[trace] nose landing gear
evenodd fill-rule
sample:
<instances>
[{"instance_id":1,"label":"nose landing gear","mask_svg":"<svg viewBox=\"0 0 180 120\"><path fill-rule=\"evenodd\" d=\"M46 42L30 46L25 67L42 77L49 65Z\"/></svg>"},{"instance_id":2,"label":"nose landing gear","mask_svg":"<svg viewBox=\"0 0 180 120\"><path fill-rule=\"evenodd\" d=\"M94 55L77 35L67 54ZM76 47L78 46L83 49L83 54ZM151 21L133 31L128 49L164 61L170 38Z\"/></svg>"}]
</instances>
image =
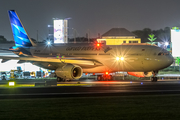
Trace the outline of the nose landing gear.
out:
<instances>
[{"instance_id":1,"label":"nose landing gear","mask_svg":"<svg viewBox=\"0 0 180 120\"><path fill-rule=\"evenodd\" d=\"M152 82L157 82L158 78L156 76L158 73L158 71L153 71L153 77L151 79Z\"/></svg>"}]
</instances>

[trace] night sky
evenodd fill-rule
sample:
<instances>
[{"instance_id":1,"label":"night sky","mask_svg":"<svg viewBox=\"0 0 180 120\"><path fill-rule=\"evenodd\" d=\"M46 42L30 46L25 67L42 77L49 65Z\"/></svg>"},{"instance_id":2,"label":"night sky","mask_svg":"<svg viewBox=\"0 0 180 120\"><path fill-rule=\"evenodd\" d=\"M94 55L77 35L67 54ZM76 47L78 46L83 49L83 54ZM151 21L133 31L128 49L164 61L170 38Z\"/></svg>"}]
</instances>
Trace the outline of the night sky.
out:
<instances>
[{"instance_id":1,"label":"night sky","mask_svg":"<svg viewBox=\"0 0 180 120\"><path fill-rule=\"evenodd\" d=\"M13 40L8 16L7 11L12 9L16 10L22 22L31 38L37 38L37 29L39 32L39 40L45 39L48 35L48 31L47 24L53 24L53 18L71 18L69 21L69 37L73 37L73 32L72 28L77 29L77 36L81 37L85 36L89 29L90 33L90 37L97 37L98 33L102 34L108 31L109 29L114 28L123 27L131 31L136 30L141 30L145 28L150 28L154 30L160 29L166 27L180 26L180 0L0 0L0 35L2 35L9 40Z\"/></svg>"}]
</instances>

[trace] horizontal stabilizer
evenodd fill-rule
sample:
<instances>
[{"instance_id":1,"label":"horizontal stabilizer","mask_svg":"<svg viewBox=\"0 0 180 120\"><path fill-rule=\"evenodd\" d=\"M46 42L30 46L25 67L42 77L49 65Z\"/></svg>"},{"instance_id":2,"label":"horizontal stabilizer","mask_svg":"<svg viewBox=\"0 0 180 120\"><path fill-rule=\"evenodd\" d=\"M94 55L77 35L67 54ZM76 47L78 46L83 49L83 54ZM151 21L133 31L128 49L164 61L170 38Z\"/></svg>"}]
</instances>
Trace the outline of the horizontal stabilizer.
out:
<instances>
[{"instance_id":1,"label":"horizontal stabilizer","mask_svg":"<svg viewBox=\"0 0 180 120\"><path fill-rule=\"evenodd\" d=\"M4 63L12 59L4 59L0 62L3 63Z\"/></svg>"},{"instance_id":2,"label":"horizontal stabilizer","mask_svg":"<svg viewBox=\"0 0 180 120\"><path fill-rule=\"evenodd\" d=\"M1 51L12 51L8 49L2 49L0 48Z\"/></svg>"},{"instance_id":3,"label":"horizontal stabilizer","mask_svg":"<svg viewBox=\"0 0 180 120\"><path fill-rule=\"evenodd\" d=\"M16 62L20 64L21 63L25 63L27 61L23 60L18 60L20 61Z\"/></svg>"}]
</instances>

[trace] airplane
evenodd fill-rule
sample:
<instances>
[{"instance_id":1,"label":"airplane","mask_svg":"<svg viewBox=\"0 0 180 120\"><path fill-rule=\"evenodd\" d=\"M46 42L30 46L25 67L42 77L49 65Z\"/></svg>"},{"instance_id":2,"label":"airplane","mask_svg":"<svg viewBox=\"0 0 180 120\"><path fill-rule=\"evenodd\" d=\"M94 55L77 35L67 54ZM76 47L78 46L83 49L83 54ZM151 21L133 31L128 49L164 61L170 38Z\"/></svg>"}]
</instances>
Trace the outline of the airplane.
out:
<instances>
[{"instance_id":1,"label":"airplane","mask_svg":"<svg viewBox=\"0 0 180 120\"><path fill-rule=\"evenodd\" d=\"M2 59L2 63L12 59L19 60L18 63L29 62L35 65L51 70L55 70L56 75L57 77L57 81L68 80L75 80L81 78L83 73L101 73L101 75L97 75L97 80L103 80L108 79L108 80L112 79L111 73L121 71L125 71L129 74L138 77L148 77L152 76L152 82L157 82L157 77L158 71L165 68L169 66L173 63L173 58L171 54L166 50L156 46L151 45L144 43L124 43L120 45L108 45L101 43L71 43L44 45L46 44L35 44L31 39L27 33L20 19L15 10L9 10L8 12L13 35L15 43L15 46L10 47L9 50L13 52L19 56L19 57L0 56L0 59Z\"/></svg>"}]
</instances>

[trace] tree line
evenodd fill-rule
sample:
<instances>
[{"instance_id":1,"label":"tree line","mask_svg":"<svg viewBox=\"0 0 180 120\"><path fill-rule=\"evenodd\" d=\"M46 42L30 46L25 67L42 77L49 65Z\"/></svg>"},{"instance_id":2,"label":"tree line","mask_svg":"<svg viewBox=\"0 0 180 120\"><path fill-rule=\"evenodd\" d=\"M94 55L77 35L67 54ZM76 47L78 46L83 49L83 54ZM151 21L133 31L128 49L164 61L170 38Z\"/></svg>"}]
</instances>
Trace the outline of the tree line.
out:
<instances>
[{"instance_id":1,"label":"tree line","mask_svg":"<svg viewBox=\"0 0 180 120\"><path fill-rule=\"evenodd\" d=\"M153 42L170 42L170 28L168 27L163 28L165 29L153 30L149 29L151 28L145 28L142 30L136 30L131 32L133 33L137 36L135 37L141 38L141 41L142 43L149 42L149 38L148 40L150 34L153 34L155 38L158 38ZM95 42L96 40L96 38L90 38L88 41L88 38L84 37L78 37L74 38L70 38L69 37L68 42L75 42L73 41L78 42ZM0 43L4 43L13 42L15 41L8 41L4 36L0 35ZM35 43L38 40L31 38ZM45 41L47 40L43 40L43 42Z\"/></svg>"},{"instance_id":2,"label":"tree line","mask_svg":"<svg viewBox=\"0 0 180 120\"><path fill-rule=\"evenodd\" d=\"M131 32L134 33L137 37L141 38L141 41L142 43L149 42L149 35L154 34L152 35L156 35L153 37L158 38L153 42L170 42L170 28L168 27L163 28L165 29L153 30L149 29L151 28L145 28L142 30L136 30Z\"/></svg>"}]
</instances>

